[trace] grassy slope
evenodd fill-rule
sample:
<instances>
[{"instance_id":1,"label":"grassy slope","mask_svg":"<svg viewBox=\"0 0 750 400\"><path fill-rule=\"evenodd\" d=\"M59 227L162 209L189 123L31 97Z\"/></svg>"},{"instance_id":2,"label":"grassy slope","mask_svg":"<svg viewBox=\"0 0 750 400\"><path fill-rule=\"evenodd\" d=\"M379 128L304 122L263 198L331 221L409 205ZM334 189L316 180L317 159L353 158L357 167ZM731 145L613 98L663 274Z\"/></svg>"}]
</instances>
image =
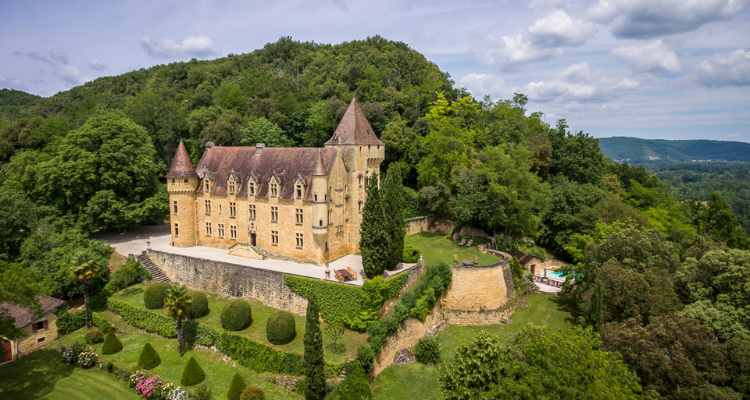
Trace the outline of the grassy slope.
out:
<instances>
[{"instance_id":1,"label":"grassy slope","mask_svg":"<svg viewBox=\"0 0 750 400\"><path fill-rule=\"evenodd\" d=\"M256 385L261 387L267 392L267 399L298 399L302 397L278 386L258 379L259 374L248 368L236 365L234 361L224 362L219 353L189 349L182 358L179 357L176 339L166 339L159 336L146 333L130 326L114 314L106 311L100 313L116 326L118 337L123 344L123 350L115 354L107 356L101 356L102 343L93 345L96 352L104 361L111 361L116 365L130 370L134 370L141 350L146 343L150 343L158 353L162 361L161 365L149 371L161 376L164 382L170 382L179 386L183 368L191 356L195 358L206 373L207 378L204 382L212 391L214 396L218 399L225 398L228 387L235 372L239 372L249 385ZM85 328L57 340L66 344L84 340ZM101 398L96 396L88 398Z\"/></svg>"},{"instance_id":2,"label":"grassy slope","mask_svg":"<svg viewBox=\"0 0 750 400\"><path fill-rule=\"evenodd\" d=\"M65 365L62 361L60 352L53 345L16 361L0 366L0 398L8 400L17 399L38 399L85 400L101 398L135 400L141 398L133 390L129 389L125 382L116 380L107 374L97 370L85 370Z\"/></svg>"},{"instance_id":3,"label":"grassy slope","mask_svg":"<svg viewBox=\"0 0 750 400\"><path fill-rule=\"evenodd\" d=\"M453 255L457 254L460 261L474 261L474 257L478 256L481 265L491 265L498 262L499 258L489 255L483 254L477 250L476 245L486 243L484 239L474 238L474 243L472 247L458 246L458 242L446 239L444 239L444 235L424 232L405 238L405 245L412 245L418 247L423 253L424 260L428 265L432 265L440 261L444 261L453 264Z\"/></svg>"},{"instance_id":4,"label":"grassy slope","mask_svg":"<svg viewBox=\"0 0 750 400\"><path fill-rule=\"evenodd\" d=\"M547 327L551 329L564 329L567 322L572 322L570 313L564 301L564 297L536 294L525 297L522 301L529 305L520 307L512 317L513 325L465 326L449 326L447 330L438 336L441 348L441 354L444 361L451 361L457 347L471 341L479 332L484 331L497 335L501 341L506 342L516 333L529 326ZM404 399L442 399L438 377L438 366L425 366L415 362L410 364L389 367L380 374L372 384L373 390L376 394L376 399L391 399L395 400Z\"/></svg>"},{"instance_id":5,"label":"grassy slope","mask_svg":"<svg viewBox=\"0 0 750 400\"><path fill-rule=\"evenodd\" d=\"M279 310L266 306L254 299L244 299L250 303L252 310L253 323L245 330L234 333L246 336L276 349L300 354L304 352L303 340L305 329L305 319L294 314L297 333L296 338L288 344L281 346L273 345L266 340L266 325L269 318ZM340 354L335 354L326 349L331 340L325 333L325 323L321 323L321 329L323 333L325 359L330 361L339 362L345 361L349 358L356 358L356 350L358 346L367 342L367 334L346 330L344 335L340 341L345 347L345 351ZM200 323L223 331L220 320L221 311L229 299L212 293L204 292L209 300L209 313L205 316L195 320ZM124 301L145 309L141 292L128 296L120 294L116 295L112 298ZM164 313L164 310L150 310L157 313ZM137 285L132 288L145 287L142 285Z\"/></svg>"}]
</instances>

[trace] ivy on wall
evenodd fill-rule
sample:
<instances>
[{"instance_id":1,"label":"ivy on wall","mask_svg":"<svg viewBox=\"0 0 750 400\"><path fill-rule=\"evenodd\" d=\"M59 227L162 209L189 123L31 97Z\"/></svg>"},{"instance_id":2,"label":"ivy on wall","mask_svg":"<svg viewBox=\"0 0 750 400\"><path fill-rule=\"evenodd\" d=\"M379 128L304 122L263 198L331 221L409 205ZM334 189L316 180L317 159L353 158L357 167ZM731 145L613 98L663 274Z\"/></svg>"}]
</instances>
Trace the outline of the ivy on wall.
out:
<instances>
[{"instance_id":1,"label":"ivy on wall","mask_svg":"<svg viewBox=\"0 0 750 400\"><path fill-rule=\"evenodd\" d=\"M366 281L362 287L290 275L284 275L285 284L294 292L306 298L314 292L319 304L322 318L327 322L341 322L354 330L363 330L376 319L376 313L387 299L398 296L400 290L408 278L408 274L402 273L386 280L379 276L374 279Z\"/></svg>"}]
</instances>

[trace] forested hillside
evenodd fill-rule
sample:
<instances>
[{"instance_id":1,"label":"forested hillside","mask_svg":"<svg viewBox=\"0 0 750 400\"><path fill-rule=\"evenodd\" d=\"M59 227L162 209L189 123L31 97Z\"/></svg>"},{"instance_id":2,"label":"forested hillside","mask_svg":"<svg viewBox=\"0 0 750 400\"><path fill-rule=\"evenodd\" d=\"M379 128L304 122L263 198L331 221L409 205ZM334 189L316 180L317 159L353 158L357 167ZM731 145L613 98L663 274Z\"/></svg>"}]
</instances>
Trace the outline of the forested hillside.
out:
<instances>
[{"instance_id":1,"label":"forested hillside","mask_svg":"<svg viewBox=\"0 0 750 400\"><path fill-rule=\"evenodd\" d=\"M456 221L456 230L469 223L496 237L494 245L542 253L548 251L573 263L567 270L576 323L602 333L602 349L621 353L647 393L673 398L736 398L750 395L750 294L746 277L750 275L750 242L726 199L711 192L704 202L681 201L673 195L671 186L641 166L613 163L602 151L598 140L583 132L570 132L564 119L550 127L539 112L526 111L527 97L520 93L507 100L476 99L454 86L450 76L405 44L375 37L336 45L297 42L285 37L249 54L233 55L215 60L174 63L100 79L44 99L9 90L0 92L0 272L14 282L33 282L43 292L65 299L80 296L81 290L69 273L70 264L80 254L103 263L112 249L87 237L90 231L161 222L168 212L167 193L160 182L178 142L184 140L195 163L209 140L219 145L320 146L333 132L348 102L355 96L387 150L382 172L395 162L403 172L406 216L430 214ZM105 267L92 282L93 293L104 285L110 275ZM662 331L681 339L678 344L665 339ZM645 338L634 348L626 338ZM586 343L599 343L597 335Z\"/></svg>"},{"instance_id":2,"label":"forested hillside","mask_svg":"<svg viewBox=\"0 0 750 400\"><path fill-rule=\"evenodd\" d=\"M674 140L644 139L628 137L612 137L599 139L600 146L605 155L616 161L623 161L634 164L662 163L680 161L695 161L750 162L750 144L741 142L706 140Z\"/></svg>"}]
</instances>

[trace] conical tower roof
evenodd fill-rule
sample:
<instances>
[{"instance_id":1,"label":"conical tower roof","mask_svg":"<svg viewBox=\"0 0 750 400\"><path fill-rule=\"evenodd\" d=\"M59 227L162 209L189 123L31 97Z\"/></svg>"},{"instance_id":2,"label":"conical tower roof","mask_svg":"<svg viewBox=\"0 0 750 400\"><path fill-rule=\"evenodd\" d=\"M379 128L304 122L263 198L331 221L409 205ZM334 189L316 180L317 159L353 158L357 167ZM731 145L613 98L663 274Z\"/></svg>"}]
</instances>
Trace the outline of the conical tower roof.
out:
<instances>
[{"instance_id":1,"label":"conical tower roof","mask_svg":"<svg viewBox=\"0 0 750 400\"><path fill-rule=\"evenodd\" d=\"M323 162L322 155L320 151L318 151L318 157L317 157L313 172L312 173L313 176L322 176L327 175L326 169Z\"/></svg>"},{"instance_id":2,"label":"conical tower roof","mask_svg":"<svg viewBox=\"0 0 750 400\"><path fill-rule=\"evenodd\" d=\"M197 178L199 177L194 168L190 159L184 143L180 141L175 155L169 171L166 176L166 178Z\"/></svg>"},{"instance_id":3,"label":"conical tower roof","mask_svg":"<svg viewBox=\"0 0 750 400\"><path fill-rule=\"evenodd\" d=\"M353 98L333 135L324 145L330 145L343 144L384 145L384 143L377 138L369 122L363 113L355 98Z\"/></svg>"}]
</instances>

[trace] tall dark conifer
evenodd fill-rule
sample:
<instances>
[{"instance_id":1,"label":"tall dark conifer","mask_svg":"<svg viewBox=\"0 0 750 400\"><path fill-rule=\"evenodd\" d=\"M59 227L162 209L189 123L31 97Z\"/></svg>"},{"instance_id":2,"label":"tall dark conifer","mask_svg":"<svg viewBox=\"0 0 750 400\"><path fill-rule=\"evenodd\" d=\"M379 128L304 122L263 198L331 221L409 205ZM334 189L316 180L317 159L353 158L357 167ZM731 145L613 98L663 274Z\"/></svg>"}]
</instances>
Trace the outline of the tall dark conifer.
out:
<instances>
[{"instance_id":1,"label":"tall dark conifer","mask_svg":"<svg viewBox=\"0 0 750 400\"><path fill-rule=\"evenodd\" d=\"M389 252L389 261L385 268L389 270L395 269L402 258L404 246L404 240L405 236L404 227L404 209L405 205L403 183L403 179L400 166L396 163L391 163L387 172L382 194L381 201L387 221L386 229L391 240Z\"/></svg>"},{"instance_id":2,"label":"tall dark conifer","mask_svg":"<svg viewBox=\"0 0 750 400\"><path fill-rule=\"evenodd\" d=\"M603 324L603 302L602 295L601 282L597 280L596 286L593 294L591 299L591 303L589 309L587 321L588 325L592 327L597 332L601 332L601 328Z\"/></svg>"},{"instance_id":3,"label":"tall dark conifer","mask_svg":"<svg viewBox=\"0 0 750 400\"><path fill-rule=\"evenodd\" d=\"M363 214L360 232L360 246L365 274L371 279L378 275L382 275L385 268L389 264L390 258L390 247L391 239L388 230L389 224L381 200L380 192L378 186L378 176L374 173L367 189L367 197L363 209Z\"/></svg>"},{"instance_id":4,"label":"tall dark conifer","mask_svg":"<svg viewBox=\"0 0 750 400\"><path fill-rule=\"evenodd\" d=\"M319 323L319 308L314 294L309 297L306 316L306 329L304 339L305 385L305 396L306 400L322 400L325 396L324 357L322 335Z\"/></svg>"}]
</instances>

